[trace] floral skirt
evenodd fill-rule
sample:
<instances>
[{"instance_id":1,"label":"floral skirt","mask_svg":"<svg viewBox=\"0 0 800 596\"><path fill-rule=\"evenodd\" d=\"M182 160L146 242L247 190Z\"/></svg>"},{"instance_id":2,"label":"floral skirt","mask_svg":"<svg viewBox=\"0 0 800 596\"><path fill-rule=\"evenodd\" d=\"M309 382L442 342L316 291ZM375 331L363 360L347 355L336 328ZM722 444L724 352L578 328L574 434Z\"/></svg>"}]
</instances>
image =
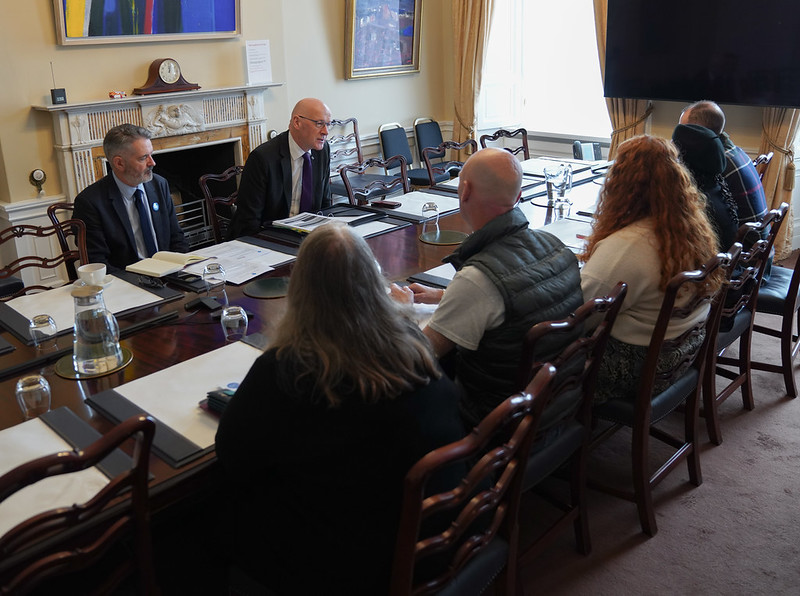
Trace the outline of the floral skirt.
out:
<instances>
[{"instance_id":1,"label":"floral skirt","mask_svg":"<svg viewBox=\"0 0 800 596\"><path fill-rule=\"evenodd\" d=\"M635 399L648 348L647 346L637 346L620 341L612 337L608 342L599 370L594 402L596 404L604 403L610 399L626 399L631 401ZM657 368L657 373L673 370L677 363L698 352L705 338L705 332L690 337L681 344L662 352ZM657 394L667 389L672 382L668 380L656 378L653 394ZM691 364L686 362L673 376L680 376Z\"/></svg>"}]
</instances>

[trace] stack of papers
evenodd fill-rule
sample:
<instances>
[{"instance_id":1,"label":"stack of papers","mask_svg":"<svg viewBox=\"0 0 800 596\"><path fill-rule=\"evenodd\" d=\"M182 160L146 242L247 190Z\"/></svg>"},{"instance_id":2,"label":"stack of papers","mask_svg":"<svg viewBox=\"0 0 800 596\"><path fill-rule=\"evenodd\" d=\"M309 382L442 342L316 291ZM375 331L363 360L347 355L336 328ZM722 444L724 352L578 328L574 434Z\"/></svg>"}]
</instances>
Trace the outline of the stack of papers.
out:
<instances>
[{"instance_id":1,"label":"stack of papers","mask_svg":"<svg viewBox=\"0 0 800 596\"><path fill-rule=\"evenodd\" d=\"M192 255L214 260L220 263L225 270L226 281L235 285L245 283L262 274L272 270L276 267L293 261L296 257L292 254L286 253L238 240L233 240L194 251ZM205 263L199 263L185 267L187 272L202 276Z\"/></svg>"}]
</instances>

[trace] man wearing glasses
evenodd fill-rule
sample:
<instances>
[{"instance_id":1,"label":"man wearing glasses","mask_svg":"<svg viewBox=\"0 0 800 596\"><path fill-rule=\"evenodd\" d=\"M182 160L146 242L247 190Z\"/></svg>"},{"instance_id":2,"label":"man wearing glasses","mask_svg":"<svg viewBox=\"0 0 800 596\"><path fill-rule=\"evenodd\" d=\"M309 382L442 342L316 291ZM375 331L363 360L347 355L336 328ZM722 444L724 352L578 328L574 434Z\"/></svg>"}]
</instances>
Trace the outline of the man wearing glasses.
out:
<instances>
[{"instance_id":1,"label":"man wearing glasses","mask_svg":"<svg viewBox=\"0 0 800 596\"><path fill-rule=\"evenodd\" d=\"M301 212L315 212L331 204L329 184L330 150L326 141L331 118L331 111L322 101L312 98L299 100L292 112L288 130L262 144L250 153L243 170L239 188L236 211L231 222L229 238L255 234L266 224L274 220L296 215Z\"/></svg>"}]
</instances>

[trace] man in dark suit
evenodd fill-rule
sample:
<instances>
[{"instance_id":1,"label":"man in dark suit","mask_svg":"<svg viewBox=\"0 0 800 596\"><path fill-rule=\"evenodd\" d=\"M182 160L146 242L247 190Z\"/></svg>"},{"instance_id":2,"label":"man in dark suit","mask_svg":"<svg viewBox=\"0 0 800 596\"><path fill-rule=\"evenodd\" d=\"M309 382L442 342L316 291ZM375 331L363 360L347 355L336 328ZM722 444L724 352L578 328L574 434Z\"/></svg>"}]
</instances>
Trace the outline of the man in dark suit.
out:
<instances>
[{"instance_id":1,"label":"man in dark suit","mask_svg":"<svg viewBox=\"0 0 800 596\"><path fill-rule=\"evenodd\" d=\"M88 255L91 262L106 263L110 269L123 269L128 265L150 256L160 249L186 253L188 245L178 224L167 181L152 171L155 164L150 134L146 129L130 124L122 124L109 130L104 139L103 148L113 172L83 190L75 199L73 217L83 220L86 225Z\"/></svg>"},{"instance_id":2,"label":"man in dark suit","mask_svg":"<svg viewBox=\"0 0 800 596\"><path fill-rule=\"evenodd\" d=\"M330 205L329 171L330 167L330 149L326 139L331 118L331 111L322 101L312 98L299 100L292 112L288 130L257 147L248 157L241 178L235 212L231 224L229 237L233 238L257 233L264 225L274 220L296 215L301 212L315 212Z\"/></svg>"}]
</instances>

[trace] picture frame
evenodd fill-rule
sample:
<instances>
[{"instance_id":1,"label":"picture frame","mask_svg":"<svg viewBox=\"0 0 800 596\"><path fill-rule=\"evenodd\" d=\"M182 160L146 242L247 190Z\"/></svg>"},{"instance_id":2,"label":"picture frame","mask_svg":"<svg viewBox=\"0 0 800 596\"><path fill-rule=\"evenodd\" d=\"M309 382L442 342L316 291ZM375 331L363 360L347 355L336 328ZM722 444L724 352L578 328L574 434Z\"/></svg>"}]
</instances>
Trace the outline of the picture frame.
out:
<instances>
[{"instance_id":1,"label":"picture frame","mask_svg":"<svg viewBox=\"0 0 800 596\"><path fill-rule=\"evenodd\" d=\"M53 0L57 39L59 45L105 44L139 42L154 42L238 37L241 32L240 0L206 0L191 2L177 0L84 0Z\"/></svg>"},{"instance_id":2,"label":"picture frame","mask_svg":"<svg viewBox=\"0 0 800 596\"><path fill-rule=\"evenodd\" d=\"M346 28L345 79L358 79L415 73L419 72L420 37L422 6L422 0L346 0Z\"/></svg>"}]
</instances>

